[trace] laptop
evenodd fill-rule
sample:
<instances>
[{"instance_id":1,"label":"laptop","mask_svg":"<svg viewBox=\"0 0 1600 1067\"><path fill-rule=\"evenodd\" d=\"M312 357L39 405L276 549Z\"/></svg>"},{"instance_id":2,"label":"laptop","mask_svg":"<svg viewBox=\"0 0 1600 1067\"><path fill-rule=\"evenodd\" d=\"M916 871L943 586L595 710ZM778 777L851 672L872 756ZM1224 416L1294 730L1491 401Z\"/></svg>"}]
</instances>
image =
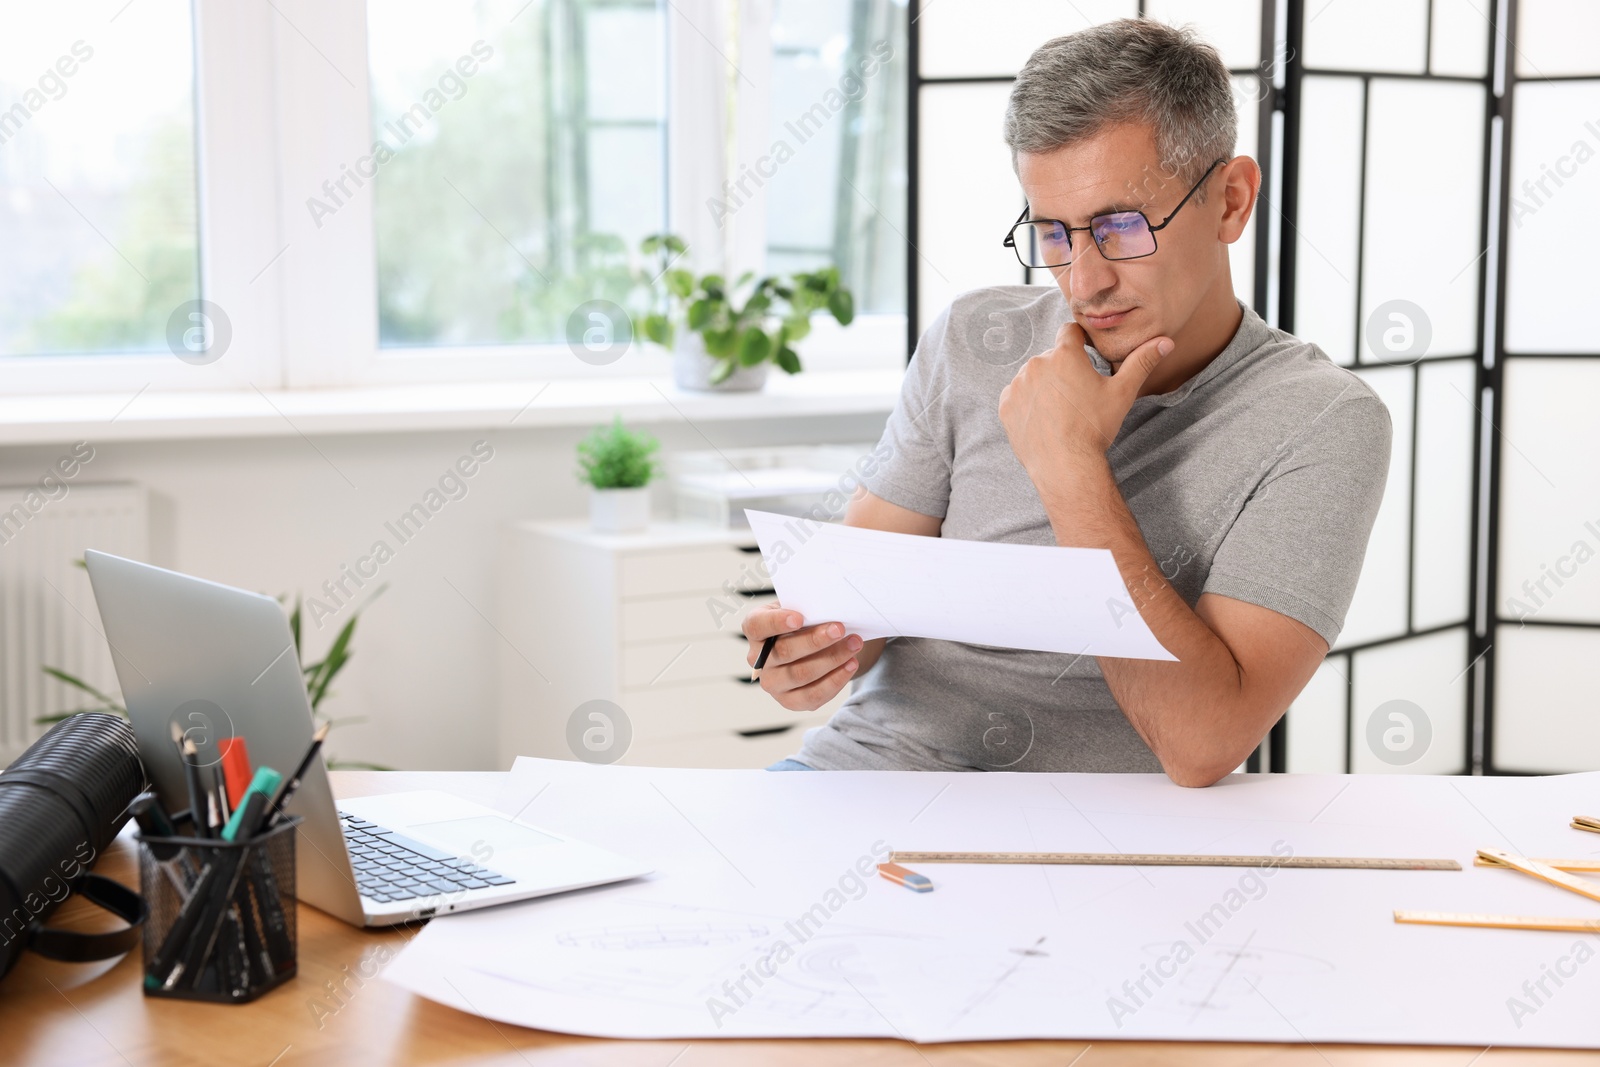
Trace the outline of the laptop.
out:
<instances>
[{"instance_id":1,"label":"laptop","mask_svg":"<svg viewBox=\"0 0 1600 1067\"><path fill-rule=\"evenodd\" d=\"M169 813L189 808L183 762L170 734L175 721L196 744L201 765L220 762L219 740L244 737L252 764L291 774L312 743L312 712L287 616L273 598L91 550L85 561L147 777ZM441 791L414 791L347 799L336 804L320 754L308 768L285 811L303 817L295 835L298 898L353 925L382 926L624 880L651 873L644 864L550 831L523 824L483 805Z\"/></svg>"}]
</instances>

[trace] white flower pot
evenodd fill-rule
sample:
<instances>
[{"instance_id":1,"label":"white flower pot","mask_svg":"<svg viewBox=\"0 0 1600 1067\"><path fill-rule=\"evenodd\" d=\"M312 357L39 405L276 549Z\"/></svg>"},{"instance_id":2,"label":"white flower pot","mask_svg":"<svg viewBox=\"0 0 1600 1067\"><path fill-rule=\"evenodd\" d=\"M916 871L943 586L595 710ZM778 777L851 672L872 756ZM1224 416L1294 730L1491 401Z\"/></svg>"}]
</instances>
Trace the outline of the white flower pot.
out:
<instances>
[{"instance_id":1,"label":"white flower pot","mask_svg":"<svg viewBox=\"0 0 1600 1067\"><path fill-rule=\"evenodd\" d=\"M620 533L641 532L647 529L650 521L650 489L646 486L633 488L590 489L590 516L592 529L597 532Z\"/></svg>"},{"instance_id":2,"label":"white flower pot","mask_svg":"<svg viewBox=\"0 0 1600 1067\"><path fill-rule=\"evenodd\" d=\"M700 391L755 391L762 388L767 378L770 363L766 362L750 367L738 366L728 378L719 383L712 383L710 375L722 361L706 355L703 336L680 325L677 331L673 359L674 382L679 388Z\"/></svg>"}]
</instances>

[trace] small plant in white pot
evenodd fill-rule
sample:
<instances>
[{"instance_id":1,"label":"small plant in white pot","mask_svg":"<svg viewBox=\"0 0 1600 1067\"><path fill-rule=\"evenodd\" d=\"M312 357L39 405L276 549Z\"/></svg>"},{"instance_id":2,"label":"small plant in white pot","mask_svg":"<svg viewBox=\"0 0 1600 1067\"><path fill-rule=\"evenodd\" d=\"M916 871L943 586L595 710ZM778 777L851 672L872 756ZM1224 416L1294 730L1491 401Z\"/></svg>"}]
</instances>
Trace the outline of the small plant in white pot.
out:
<instances>
[{"instance_id":1,"label":"small plant in white pot","mask_svg":"<svg viewBox=\"0 0 1600 1067\"><path fill-rule=\"evenodd\" d=\"M649 434L626 430L619 414L610 426L597 428L577 445L580 479L590 486L590 515L592 528L599 532L638 532L648 528L650 516L649 483L659 470L654 457L660 442Z\"/></svg>"}]
</instances>

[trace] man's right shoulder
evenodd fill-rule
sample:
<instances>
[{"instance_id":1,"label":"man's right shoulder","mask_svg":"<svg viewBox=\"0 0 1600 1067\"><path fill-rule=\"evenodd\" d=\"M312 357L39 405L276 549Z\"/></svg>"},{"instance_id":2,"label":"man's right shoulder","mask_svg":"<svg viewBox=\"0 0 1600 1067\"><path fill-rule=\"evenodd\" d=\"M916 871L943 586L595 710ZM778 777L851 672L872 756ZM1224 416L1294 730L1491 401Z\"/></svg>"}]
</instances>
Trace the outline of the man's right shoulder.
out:
<instances>
[{"instance_id":1,"label":"man's right shoulder","mask_svg":"<svg viewBox=\"0 0 1600 1067\"><path fill-rule=\"evenodd\" d=\"M949 362L953 368L967 362L972 367L1013 367L1025 358L1053 346L1058 328L1071 317L1062 291L1056 286L1013 284L970 289L957 295L936 320L942 325L942 345L918 347L937 347L940 351L929 353L933 362Z\"/></svg>"}]
</instances>

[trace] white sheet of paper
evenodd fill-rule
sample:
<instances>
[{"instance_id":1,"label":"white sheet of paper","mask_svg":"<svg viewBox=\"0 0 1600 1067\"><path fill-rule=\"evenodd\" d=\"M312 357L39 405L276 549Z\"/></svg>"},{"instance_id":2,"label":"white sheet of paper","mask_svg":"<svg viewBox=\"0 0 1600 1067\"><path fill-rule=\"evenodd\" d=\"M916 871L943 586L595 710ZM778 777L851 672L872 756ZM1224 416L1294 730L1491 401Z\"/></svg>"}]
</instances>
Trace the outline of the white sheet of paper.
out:
<instances>
[{"instance_id":1,"label":"white sheet of paper","mask_svg":"<svg viewBox=\"0 0 1600 1067\"><path fill-rule=\"evenodd\" d=\"M1161 775L842 772L803 774L610 766L520 758L498 805L523 820L645 860L658 872L647 879L433 920L382 973L411 992L505 1023L597 1036L641 1038L884 1036L925 1042L1025 1038L1390 1043L1600 1048L1593 1003L1600 978L1600 938L1575 934L1394 924L1394 908L1582 917L1594 914L1593 902L1521 874L1471 866L1479 845L1548 857L1600 855L1600 838L1567 828L1572 814L1600 814L1600 773L1517 779L1391 775L1234 775L1208 790L1180 789ZM1461 872L1273 869L923 865L936 889L919 895L862 870L885 848L1438 857L1459 861Z\"/></svg>"},{"instance_id":2,"label":"white sheet of paper","mask_svg":"<svg viewBox=\"0 0 1600 1067\"><path fill-rule=\"evenodd\" d=\"M1104 656L1175 661L1138 614L1109 550L970 541L869 530L745 509L781 604L799 612L810 623L838 621L865 640L897 636L930 638L997 647Z\"/></svg>"}]
</instances>

